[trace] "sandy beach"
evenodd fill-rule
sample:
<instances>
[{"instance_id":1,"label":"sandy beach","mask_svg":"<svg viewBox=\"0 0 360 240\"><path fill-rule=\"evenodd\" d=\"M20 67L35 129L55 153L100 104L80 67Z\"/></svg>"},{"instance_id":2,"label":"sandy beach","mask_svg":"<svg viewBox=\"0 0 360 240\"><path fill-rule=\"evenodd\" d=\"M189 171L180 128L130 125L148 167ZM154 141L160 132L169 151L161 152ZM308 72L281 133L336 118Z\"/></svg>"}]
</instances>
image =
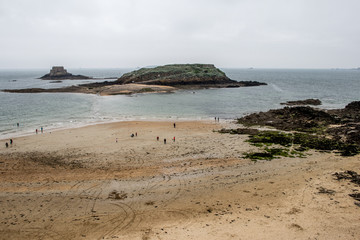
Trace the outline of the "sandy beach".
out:
<instances>
[{"instance_id":1,"label":"sandy beach","mask_svg":"<svg viewBox=\"0 0 360 240\"><path fill-rule=\"evenodd\" d=\"M359 191L359 187L345 180L339 181L334 178L333 173L348 170L360 172L360 156L342 158L339 154L309 151L306 158L282 158L269 161L253 161L242 158L242 153L257 150L245 141L248 136L240 135L221 134L216 132L230 123L224 122L188 121L176 122L176 128L169 122L132 121L113 123L49 132L15 138L12 146L5 148L5 140L0 140L0 239L208 239L360 239L360 209L349 195Z\"/></svg>"}]
</instances>

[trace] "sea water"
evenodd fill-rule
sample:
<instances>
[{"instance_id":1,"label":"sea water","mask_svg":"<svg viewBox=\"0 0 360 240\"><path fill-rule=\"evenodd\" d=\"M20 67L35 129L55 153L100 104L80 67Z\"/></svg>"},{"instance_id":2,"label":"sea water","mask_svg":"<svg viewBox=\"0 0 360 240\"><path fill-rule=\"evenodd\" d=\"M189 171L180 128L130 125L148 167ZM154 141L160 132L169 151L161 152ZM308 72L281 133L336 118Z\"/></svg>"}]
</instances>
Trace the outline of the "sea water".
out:
<instances>
[{"instance_id":1,"label":"sea water","mask_svg":"<svg viewBox=\"0 0 360 240\"><path fill-rule=\"evenodd\" d=\"M321 70L297 69L222 69L230 79L241 81L255 81L264 82L269 84L265 86L234 88L191 90L180 90L174 93L157 93L137 94L130 96L121 95L113 96L102 96L86 94L72 93L10 93L0 92L0 138L4 139L21 135L31 134L42 127L47 131L58 129L75 127L97 123L132 120L207 120L216 117L223 119L234 119L250 113L283 107L280 103L292 100L301 100L311 98L318 98L324 103L321 107L326 109L341 108L350 102L360 100L360 71L332 69ZM38 69L36 70L0 70L0 89L39 88L55 88L103 80L66 80L59 83L38 79L49 71L48 69ZM70 73L85 75L100 78L119 77L123 74L134 69L69 69Z\"/></svg>"}]
</instances>

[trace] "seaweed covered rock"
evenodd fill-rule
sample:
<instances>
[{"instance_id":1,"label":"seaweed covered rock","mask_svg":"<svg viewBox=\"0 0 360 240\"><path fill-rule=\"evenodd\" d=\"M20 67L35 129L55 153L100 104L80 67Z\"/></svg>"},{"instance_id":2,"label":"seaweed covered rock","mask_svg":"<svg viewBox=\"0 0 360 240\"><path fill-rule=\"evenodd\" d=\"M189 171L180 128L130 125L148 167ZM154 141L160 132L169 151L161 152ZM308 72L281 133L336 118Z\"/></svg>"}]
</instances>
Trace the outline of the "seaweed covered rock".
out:
<instances>
[{"instance_id":1,"label":"seaweed covered rock","mask_svg":"<svg viewBox=\"0 0 360 240\"><path fill-rule=\"evenodd\" d=\"M360 101L355 101L350 103L343 109L330 110L329 113L338 118L341 124L328 129L326 132L331 135L335 138L340 139L343 141L354 144L358 144L360 147Z\"/></svg>"},{"instance_id":2,"label":"seaweed covered rock","mask_svg":"<svg viewBox=\"0 0 360 240\"><path fill-rule=\"evenodd\" d=\"M300 132L292 133L286 133L275 131L260 131L258 134L250 135L248 141L257 146L261 146L261 144L269 145L273 144L277 144L286 147L290 147L295 144L299 147L295 148L299 151L302 151L308 149L314 149L324 151L331 151L335 150L339 152L343 156L354 156L360 152L360 147L355 144L346 143L338 140L322 136L318 136L305 133L298 133Z\"/></svg>"},{"instance_id":3,"label":"seaweed covered rock","mask_svg":"<svg viewBox=\"0 0 360 240\"><path fill-rule=\"evenodd\" d=\"M219 129L219 133L223 133L238 134L243 134L254 135L259 133L259 130L250 128L244 128L230 129L226 129L224 128L220 130Z\"/></svg>"},{"instance_id":4,"label":"seaweed covered rock","mask_svg":"<svg viewBox=\"0 0 360 240\"><path fill-rule=\"evenodd\" d=\"M286 107L282 109L271 110L267 112L254 113L239 119L238 118L238 122L247 125L265 125L274 127L281 130L293 130L309 132L315 132L322 128L331 124L335 124L339 122L337 118L324 111L311 108L312 107Z\"/></svg>"},{"instance_id":5,"label":"seaweed covered rock","mask_svg":"<svg viewBox=\"0 0 360 240\"><path fill-rule=\"evenodd\" d=\"M353 111L360 112L360 101L355 101L350 103L345 107L346 112L347 111Z\"/></svg>"},{"instance_id":6,"label":"seaweed covered rock","mask_svg":"<svg viewBox=\"0 0 360 240\"><path fill-rule=\"evenodd\" d=\"M354 144L358 144L360 147L360 124L348 123L346 123L341 125L330 128L326 130L326 133L332 136L336 139L339 140L349 143Z\"/></svg>"},{"instance_id":7,"label":"seaweed covered rock","mask_svg":"<svg viewBox=\"0 0 360 240\"><path fill-rule=\"evenodd\" d=\"M293 144L298 144L302 148L314 149L327 151L331 151L335 150L340 152L344 156L352 156L360 153L360 101L349 103L344 109L328 110L328 111L316 109L309 107L286 107L282 109L271 110L267 112L254 113L239 119L238 122L248 126L255 125L270 126L280 130L291 131L298 131L293 133L259 132L259 134L251 134L250 131L247 131L250 136L250 142L257 144L279 144L285 146L289 146ZM228 129L227 132L235 134L243 134L236 129Z\"/></svg>"},{"instance_id":8,"label":"seaweed covered rock","mask_svg":"<svg viewBox=\"0 0 360 240\"><path fill-rule=\"evenodd\" d=\"M355 101L350 103L343 109L330 110L329 113L330 113L340 118L343 123L354 122L360 123L360 101Z\"/></svg>"}]
</instances>

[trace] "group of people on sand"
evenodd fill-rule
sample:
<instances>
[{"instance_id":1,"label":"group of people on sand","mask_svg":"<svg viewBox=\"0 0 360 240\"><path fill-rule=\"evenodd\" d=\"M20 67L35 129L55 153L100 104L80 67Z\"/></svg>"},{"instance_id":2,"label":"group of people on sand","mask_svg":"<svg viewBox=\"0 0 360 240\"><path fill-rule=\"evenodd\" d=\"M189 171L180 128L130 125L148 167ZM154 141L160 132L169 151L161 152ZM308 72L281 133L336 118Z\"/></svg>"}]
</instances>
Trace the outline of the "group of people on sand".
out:
<instances>
[{"instance_id":1,"label":"group of people on sand","mask_svg":"<svg viewBox=\"0 0 360 240\"><path fill-rule=\"evenodd\" d=\"M5 142L5 147L8 148L8 147L13 145L13 139L10 139L9 142ZM41 133L43 133L44 129L42 126L40 129ZM36 129L35 132L37 135L39 130L37 129ZM20 124L18 123L15 124L17 125L15 126L20 127Z\"/></svg>"},{"instance_id":2,"label":"group of people on sand","mask_svg":"<svg viewBox=\"0 0 360 240\"><path fill-rule=\"evenodd\" d=\"M132 137L137 137L138 135L136 131L135 134L133 133L129 136L131 137L134 138ZM165 137L163 140L165 145L167 141ZM156 139L158 142L160 138L159 137L158 135L156 138ZM176 123L173 123L173 127L176 128ZM173 142L175 142L175 136L172 138ZM118 142L118 138L116 138L116 144Z\"/></svg>"},{"instance_id":3,"label":"group of people on sand","mask_svg":"<svg viewBox=\"0 0 360 240\"><path fill-rule=\"evenodd\" d=\"M176 128L176 123L173 123L173 127ZM175 136L172 138L173 142L175 142ZM164 140L164 144L166 144L166 138L164 138L163 142ZM159 141L159 137L157 135L157 141Z\"/></svg>"},{"instance_id":4,"label":"group of people on sand","mask_svg":"<svg viewBox=\"0 0 360 240\"><path fill-rule=\"evenodd\" d=\"M164 144L166 144L166 140L167 141L165 137L163 141L164 141ZM175 142L175 136L172 138L173 142ZM157 135L157 141L159 141L159 137Z\"/></svg>"},{"instance_id":5,"label":"group of people on sand","mask_svg":"<svg viewBox=\"0 0 360 240\"><path fill-rule=\"evenodd\" d=\"M42 126L40 129L41 133L43 133L43 129L44 130ZM36 134L38 134L38 129L35 130Z\"/></svg>"},{"instance_id":6,"label":"group of people on sand","mask_svg":"<svg viewBox=\"0 0 360 240\"><path fill-rule=\"evenodd\" d=\"M215 122L219 122L219 117L215 117Z\"/></svg>"},{"instance_id":7,"label":"group of people on sand","mask_svg":"<svg viewBox=\"0 0 360 240\"><path fill-rule=\"evenodd\" d=\"M8 147L13 145L13 141L14 140L10 139L8 144L8 142L5 143L6 148L8 148ZM9 145L9 143L10 143L10 144Z\"/></svg>"},{"instance_id":8,"label":"group of people on sand","mask_svg":"<svg viewBox=\"0 0 360 240\"><path fill-rule=\"evenodd\" d=\"M5 142L5 147L8 148L8 147L13 145L13 139L9 139L9 143L7 142ZM20 127L20 124L18 123L15 124L17 125L15 126Z\"/></svg>"},{"instance_id":9,"label":"group of people on sand","mask_svg":"<svg viewBox=\"0 0 360 240\"><path fill-rule=\"evenodd\" d=\"M13 145L13 139L10 139L9 142L5 142L5 147L7 148ZM44 128L42 126L40 129L41 134L42 133L44 132ZM37 129L36 128L35 133L38 134L39 130ZM16 123L17 127L18 127L21 125L18 123Z\"/></svg>"}]
</instances>

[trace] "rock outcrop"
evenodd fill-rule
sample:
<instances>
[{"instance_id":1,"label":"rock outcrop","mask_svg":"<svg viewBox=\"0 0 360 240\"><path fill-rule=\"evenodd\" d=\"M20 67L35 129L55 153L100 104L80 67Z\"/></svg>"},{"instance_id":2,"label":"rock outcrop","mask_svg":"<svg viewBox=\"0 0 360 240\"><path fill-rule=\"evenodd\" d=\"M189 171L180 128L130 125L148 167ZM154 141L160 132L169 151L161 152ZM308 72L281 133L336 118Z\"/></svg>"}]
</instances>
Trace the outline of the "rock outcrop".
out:
<instances>
[{"instance_id":1,"label":"rock outcrop","mask_svg":"<svg viewBox=\"0 0 360 240\"><path fill-rule=\"evenodd\" d=\"M355 144L360 146L360 101L356 101L348 104L344 109L327 110L316 109L309 107L286 107L282 109L270 110L267 112L254 113L239 119L237 122L248 126L255 125L270 126L280 130L291 131L297 131L306 132L328 136L336 140L350 144Z\"/></svg>"},{"instance_id":2,"label":"rock outcrop","mask_svg":"<svg viewBox=\"0 0 360 240\"><path fill-rule=\"evenodd\" d=\"M281 103L281 105L293 106L308 105L312 105L317 106L315 105L320 105L322 104L320 100L318 99L307 99L305 100L289 101L288 101L285 103Z\"/></svg>"},{"instance_id":3,"label":"rock outcrop","mask_svg":"<svg viewBox=\"0 0 360 240\"><path fill-rule=\"evenodd\" d=\"M237 120L241 123L248 125L264 125L273 127L282 130L290 131L293 130L311 132L321 128L328 125L333 124L339 123L339 120L334 116L322 110L314 109L310 107L300 106L294 107L286 107L282 109L269 110L268 112L264 112L254 113Z\"/></svg>"},{"instance_id":4,"label":"rock outcrop","mask_svg":"<svg viewBox=\"0 0 360 240\"><path fill-rule=\"evenodd\" d=\"M49 73L44 75L45 76L40 77L40 79L47 80L62 80L69 79L73 80L78 79L91 79L91 78L86 76L80 75L74 75L70 73L68 73L66 69L65 70L63 66L53 66Z\"/></svg>"}]
</instances>

